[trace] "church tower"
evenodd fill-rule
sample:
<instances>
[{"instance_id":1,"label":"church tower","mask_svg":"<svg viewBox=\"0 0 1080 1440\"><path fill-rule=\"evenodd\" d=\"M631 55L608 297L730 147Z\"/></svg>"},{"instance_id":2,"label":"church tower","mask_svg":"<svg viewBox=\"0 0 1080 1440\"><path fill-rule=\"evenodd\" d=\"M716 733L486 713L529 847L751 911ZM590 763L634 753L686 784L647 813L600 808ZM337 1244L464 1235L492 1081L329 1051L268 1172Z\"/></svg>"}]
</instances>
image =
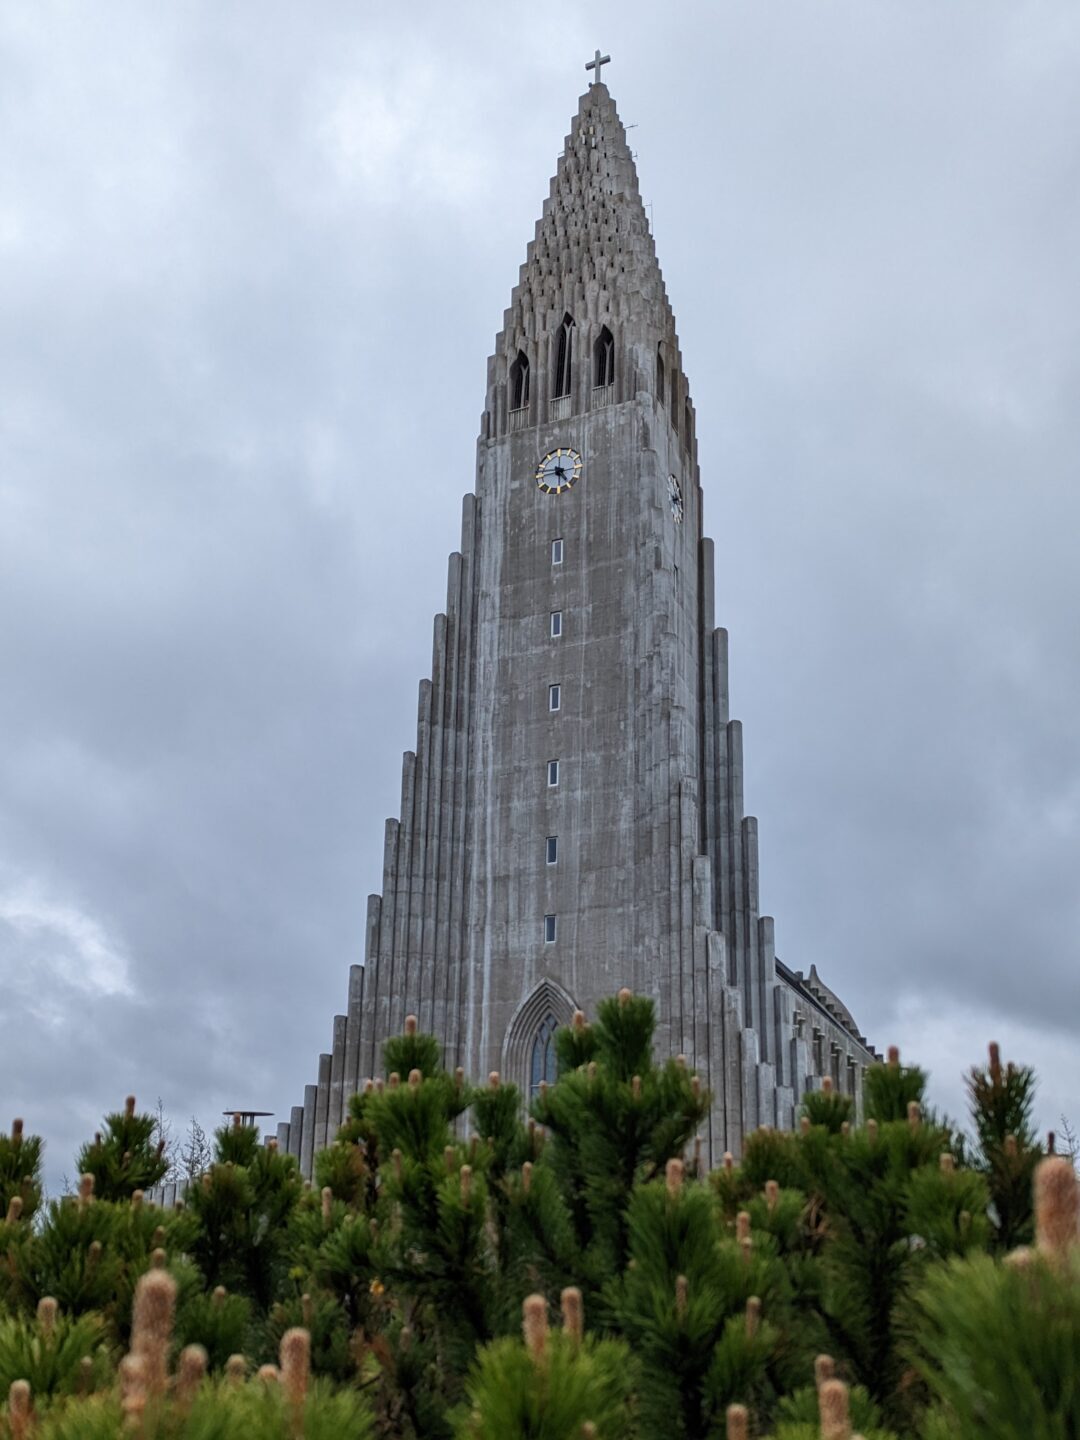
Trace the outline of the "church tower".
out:
<instances>
[{"instance_id":1,"label":"church tower","mask_svg":"<svg viewBox=\"0 0 1080 1440\"><path fill-rule=\"evenodd\" d=\"M714 549L704 533L694 406L626 135L606 86L597 79L582 97L488 366L474 492L464 497L461 548L450 559L446 611L435 620L431 678L421 682L416 747L404 756L400 817L387 821L381 894L369 898L364 964L352 967L347 1012L335 1018L332 1046L278 1139L310 1174L313 1153L333 1139L351 1094L381 1070L381 1044L411 1013L442 1042L446 1063L475 1079L497 1069L529 1095L541 1079L554 1079L552 1031L626 985L656 1001L660 1054L683 1054L715 1097L706 1144L714 1162L759 1123L790 1127L801 1095L826 1075L852 1094L872 1053L846 1010L816 977L790 971L775 959L772 920L759 914L756 820L743 814L741 728L728 714L727 634L714 623Z\"/></svg>"}]
</instances>

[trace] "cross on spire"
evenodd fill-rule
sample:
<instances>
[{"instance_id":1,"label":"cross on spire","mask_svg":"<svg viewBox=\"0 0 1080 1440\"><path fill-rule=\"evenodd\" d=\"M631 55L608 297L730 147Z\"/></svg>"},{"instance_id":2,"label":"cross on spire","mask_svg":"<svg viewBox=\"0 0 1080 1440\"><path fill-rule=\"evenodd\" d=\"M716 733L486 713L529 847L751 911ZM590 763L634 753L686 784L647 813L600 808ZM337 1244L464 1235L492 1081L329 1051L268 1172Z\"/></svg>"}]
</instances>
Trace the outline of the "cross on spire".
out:
<instances>
[{"instance_id":1,"label":"cross on spire","mask_svg":"<svg viewBox=\"0 0 1080 1440\"><path fill-rule=\"evenodd\" d=\"M584 65L587 70L596 70L595 81L590 81L590 85L594 83L602 83L602 71L601 67L606 63L610 63L611 59L610 55L601 55L600 49L596 49L594 59Z\"/></svg>"}]
</instances>

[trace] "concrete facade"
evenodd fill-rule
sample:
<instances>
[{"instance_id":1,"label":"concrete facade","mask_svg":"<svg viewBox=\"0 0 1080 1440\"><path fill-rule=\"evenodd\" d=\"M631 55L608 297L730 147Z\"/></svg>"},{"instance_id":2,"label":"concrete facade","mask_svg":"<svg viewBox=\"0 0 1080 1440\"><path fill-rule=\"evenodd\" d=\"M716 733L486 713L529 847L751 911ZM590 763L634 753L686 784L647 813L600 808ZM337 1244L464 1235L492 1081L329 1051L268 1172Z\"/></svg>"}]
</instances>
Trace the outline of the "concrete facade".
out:
<instances>
[{"instance_id":1,"label":"concrete facade","mask_svg":"<svg viewBox=\"0 0 1080 1440\"><path fill-rule=\"evenodd\" d=\"M728 712L727 633L714 625L714 546L704 535L693 404L625 133L605 85L596 83L582 98L488 369L474 492L464 498L460 550L450 557L446 611L435 620L431 678L420 684L416 748L404 755L400 815L386 822L382 892L369 898L364 964L351 967L347 1011L334 1019L332 1046L278 1138L310 1174L313 1153L333 1139L351 1094L380 1069L380 1044L412 1014L442 1041L447 1064L477 1079L495 1068L527 1090L545 1068L547 1031L626 985L657 1001L659 1052L684 1055L715 1096L706 1146L714 1163L758 1124L792 1126L801 1095L827 1074L852 1094L874 1056L843 1005L820 981L777 963L772 919L759 913L756 821L743 813L742 729ZM536 479L541 458L562 447L580 456L580 475L570 487L546 494Z\"/></svg>"}]
</instances>

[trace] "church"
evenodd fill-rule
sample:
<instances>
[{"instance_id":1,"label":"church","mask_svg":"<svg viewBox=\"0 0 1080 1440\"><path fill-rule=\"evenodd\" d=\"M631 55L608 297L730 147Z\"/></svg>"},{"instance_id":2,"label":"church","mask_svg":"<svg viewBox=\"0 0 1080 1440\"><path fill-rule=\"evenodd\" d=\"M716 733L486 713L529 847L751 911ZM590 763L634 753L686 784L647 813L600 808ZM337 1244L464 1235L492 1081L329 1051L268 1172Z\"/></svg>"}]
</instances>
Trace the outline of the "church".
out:
<instances>
[{"instance_id":1,"label":"church","mask_svg":"<svg viewBox=\"0 0 1080 1440\"><path fill-rule=\"evenodd\" d=\"M792 1127L802 1095L829 1075L835 1088L859 1098L863 1069L877 1058L847 1009L816 974L790 970L775 955L773 919L760 913L756 819L744 813L741 725L728 714L727 632L714 624L714 543L704 535L694 405L625 130L600 72L608 58L595 53L593 81L582 96L488 365L473 490L463 500L460 548L450 556L445 612L435 617L430 679L420 681L416 745L403 756L400 814L386 822L381 893L369 896L363 963L351 966L347 1003L301 1105L278 1128L278 1142L311 1175L314 1153L333 1141L352 1094L381 1071L381 1044L412 1015L442 1043L445 1063L477 1081L496 1069L527 1096L554 1074L554 1030L625 986L655 1000L659 1056L682 1055L714 1096L704 1150L713 1165L758 1125Z\"/></svg>"}]
</instances>

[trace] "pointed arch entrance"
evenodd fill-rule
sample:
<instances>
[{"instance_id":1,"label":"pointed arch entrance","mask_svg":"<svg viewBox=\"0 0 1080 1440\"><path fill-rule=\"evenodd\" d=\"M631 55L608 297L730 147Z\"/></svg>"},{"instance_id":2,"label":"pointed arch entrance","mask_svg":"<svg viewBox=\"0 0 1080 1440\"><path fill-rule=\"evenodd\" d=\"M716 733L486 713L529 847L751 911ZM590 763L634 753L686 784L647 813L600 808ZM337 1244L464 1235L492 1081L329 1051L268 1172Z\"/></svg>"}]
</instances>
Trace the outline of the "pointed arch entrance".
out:
<instances>
[{"instance_id":1,"label":"pointed arch entrance","mask_svg":"<svg viewBox=\"0 0 1080 1440\"><path fill-rule=\"evenodd\" d=\"M553 1081L555 1077L554 1033L557 1028L570 1024L576 1007L574 1002L564 989L551 979L542 979L519 1006L509 1024L503 1046L503 1072L507 1080L517 1085L528 1102L542 1080Z\"/></svg>"}]
</instances>

